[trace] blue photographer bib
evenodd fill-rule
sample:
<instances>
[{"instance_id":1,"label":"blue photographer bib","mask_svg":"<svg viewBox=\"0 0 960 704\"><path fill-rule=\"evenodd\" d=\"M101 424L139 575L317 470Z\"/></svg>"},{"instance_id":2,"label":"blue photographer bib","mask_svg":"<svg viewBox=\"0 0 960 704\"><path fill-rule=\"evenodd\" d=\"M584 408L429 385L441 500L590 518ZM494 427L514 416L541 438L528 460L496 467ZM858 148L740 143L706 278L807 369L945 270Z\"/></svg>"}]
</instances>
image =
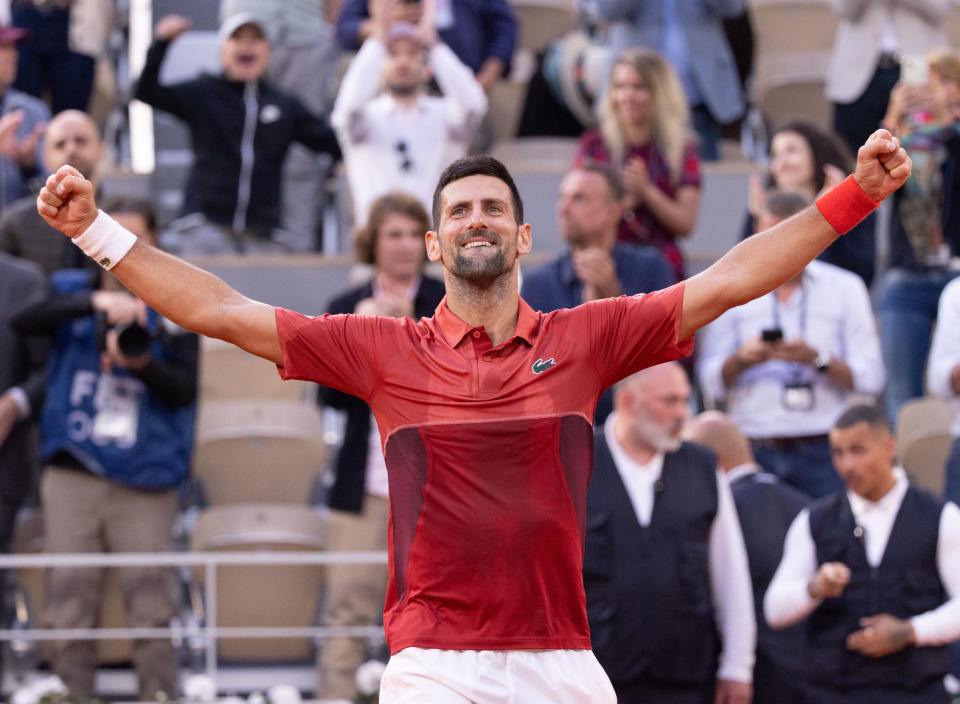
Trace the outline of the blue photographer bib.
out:
<instances>
[{"instance_id":1,"label":"blue photographer bib","mask_svg":"<svg viewBox=\"0 0 960 704\"><path fill-rule=\"evenodd\" d=\"M96 316L90 315L62 324L57 331L48 366L48 393L41 419L43 438L41 453L46 460L62 450L68 452L93 473L128 486L147 489L166 489L178 486L188 473L193 440L195 404L173 409L151 393L133 373L125 369L102 370ZM62 270L51 275L55 290L60 294L91 292L93 283L90 271ZM167 361L167 353L157 334L161 320L155 311L148 309L147 329L151 334L151 353L154 359Z\"/></svg>"}]
</instances>

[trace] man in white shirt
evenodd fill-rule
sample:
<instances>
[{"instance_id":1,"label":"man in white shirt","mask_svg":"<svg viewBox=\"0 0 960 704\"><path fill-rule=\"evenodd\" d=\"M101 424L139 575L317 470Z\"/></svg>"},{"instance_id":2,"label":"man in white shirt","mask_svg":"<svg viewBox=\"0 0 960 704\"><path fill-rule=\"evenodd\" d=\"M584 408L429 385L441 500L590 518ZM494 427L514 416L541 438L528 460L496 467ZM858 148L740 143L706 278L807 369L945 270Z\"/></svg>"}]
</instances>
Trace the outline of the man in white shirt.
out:
<instances>
[{"instance_id":1,"label":"man in white shirt","mask_svg":"<svg viewBox=\"0 0 960 704\"><path fill-rule=\"evenodd\" d=\"M937 322L932 341L930 354L927 366L927 385L930 392L943 398L954 400L957 405L957 410L951 431L955 439L953 448L947 461L944 494L946 498L955 503L960 502L960 278L954 280L945 287L939 301Z\"/></svg>"},{"instance_id":2,"label":"man in white shirt","mask_svg":"<svg viewBox=\"0 0 960 704\"><path fill-rule=\"evenodd\" d=\"M730 490L710 450L681 440L691 390L682 366L674 362L645 369L615 385L614 410L595 437L594 474L588 491L584 572L588 616L594 652L612 681L620 704L749 704L756 632L752 591L746 551Z\"/></svg>"},{"instance_id":3,"label":"man in white shirt","mask_svg":"<svg viewBox=\"0 0 960 704\"><path fill-rule=\"evenodd\" d=\"M732 419L751 441L758 464L815 499L843 488L832 465L827 434L852 393L877 395L882 391L886 375L868 292L861 278L829 264L814 260L801 272L768 295L732 309L706 328L697 369L704 394L718 403L723 401ZM807 205L802 196L786 192L772 192L767 198L765 209L757 219L758 232L789 217Z\"/></svg>"},{"instance_id":4,"label":"man in white shirt","mask_svg":"<svg viewBox=\"0 0 960 704\"><path fill-rule=\"evenodd\" d=\"M807 618L807 640L811 677L808 683L809 700L824 704L930 704L950 701L942 682L950 667L946 645L960 638L960 510L955 505L910 485L903 470L893 466L896 449L885 415L877 406L860 404L844 411L829 434L835 464L847 488L800 512L787 533L783 557L764 600L765 617L772 627L791 625Z\"/></svg>"},{"instance_id":5,"label":"man in white shirt","mask_svg":"<svg viewBox=\"0 0 960 704\"><path fill-rule=\"evenodd\" d=\"M460 61L449 47L438 41L434 13L425 6L419 26L404 22L390 23L382 3L371 3L371 36L364 42L343 78L330 119L342 148L353 201L355 222L365 222L371 202L386 192L401 190L413 195L430 211L433 189L443 169L453 160L466 154L469 143L487 108L486 94L470 69ZM428 95L425 90L432 74L443 96ZM382 80L385 90L379 93Z\"/></svg>"}]
</instances>

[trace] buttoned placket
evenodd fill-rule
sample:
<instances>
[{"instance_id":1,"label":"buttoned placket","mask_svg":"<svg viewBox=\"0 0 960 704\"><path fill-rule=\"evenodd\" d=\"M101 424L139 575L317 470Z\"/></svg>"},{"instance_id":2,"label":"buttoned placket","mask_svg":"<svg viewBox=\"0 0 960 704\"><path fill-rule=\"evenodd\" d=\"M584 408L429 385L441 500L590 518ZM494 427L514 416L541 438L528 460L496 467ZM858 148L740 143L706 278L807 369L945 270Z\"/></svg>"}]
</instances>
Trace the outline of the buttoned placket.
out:
<instances>
[{"instance_id":1,"label":"buttoned placket","mask_svg":"<svg viewBox=\"0 0 960 704\"><path fill-rule=\"evenodd\" d=\"M476 328L471 332L473 355L473 372L474 378L473 393L477 395L493 393L499 390L502 385L502 374L499 362L507 345L514 344L515 337L496 348L493 347L489 337L482 328Z\"/></svg>"}]
</instances>

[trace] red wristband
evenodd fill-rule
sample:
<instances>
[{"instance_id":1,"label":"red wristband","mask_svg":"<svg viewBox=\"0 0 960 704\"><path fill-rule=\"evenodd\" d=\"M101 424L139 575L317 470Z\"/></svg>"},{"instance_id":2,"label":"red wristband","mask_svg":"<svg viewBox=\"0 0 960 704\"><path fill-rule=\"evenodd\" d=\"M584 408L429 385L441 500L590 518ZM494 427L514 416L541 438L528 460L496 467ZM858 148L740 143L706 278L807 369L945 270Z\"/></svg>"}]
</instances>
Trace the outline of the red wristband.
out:
<instances>
[{"instance_id":1,"label":"red wristband","mask_svg":"<svg viewBox=\"0 0 960 704\"><path fill-rule=\"evenodd\" d=\"M816 200L817 208L830 225L840 234L845 234L879 206L879 202L872 199L856 182L854 176L850 175L843 181Z\"/></svg>"}]
</instances>

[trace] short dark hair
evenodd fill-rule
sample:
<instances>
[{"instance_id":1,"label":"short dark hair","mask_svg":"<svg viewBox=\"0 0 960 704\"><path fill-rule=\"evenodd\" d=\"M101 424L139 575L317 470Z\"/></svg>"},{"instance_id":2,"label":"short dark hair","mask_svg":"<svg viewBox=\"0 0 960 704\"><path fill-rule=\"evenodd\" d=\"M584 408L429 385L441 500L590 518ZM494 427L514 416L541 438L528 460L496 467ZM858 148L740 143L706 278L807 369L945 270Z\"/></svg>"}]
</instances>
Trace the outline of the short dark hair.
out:
<instances>
[{"instance_id":1,"label":"short dark hair","mask_svg":"<svg viewBox=\"0 0 960 704\"><path fill-rule=\"evenodd\" d=\"M355 249L357 261L366 264L376 265L376 246L383 224L389 215L394 214L402 215L416 222L421 226L424 234L430 227L429 219L422 204L413 196L403 192L394 191L377 198L370 207L367 222L355 232ZM424 260L427 252L424 248Z\"/></svg>"},{"instance_id":2,"label":"short dark hair","mask_svg":"<svg viewBox=\"0 0 960 704\"><path fill-rule=\"evenodd\" d=\"M623 198L624 190L622 183L619 176L615 170L609 165L594 161L587 161L573 168L572 171L581 171L598 174L605 180L610 197L614 200L619 201Z\"/></svg>"},{"instance_id":3,"label":"short dark hair","mask_svg":"<svg viewBox=\"0 0 960 704\"><path fill-rule=\"evenodd\" d=\"M891 431L890 424L885 413L877 404L869 403L859 403L851 406L844 411L834 423L834 427L839 430L844 430L852 427L860 423L867 423L872 429L879 430Z\"/></svg>"},{"instance_id":4,"label":"short dark hair","mask_svg":"<svg viewBox=\"0 0 960 704\"><path fill-rule=\"evenodd\" d=\"M801 211L809 205L810 201L805 197L797 192L781 190L774 188L767 191L763 211L776 218L782 220L790 217Z\"/></svg>"},{"instance_id":5,"label":"short dark hair","mask_svg":"<svg viewBox=\"0 0 960 704\"><path fill-rule=\"evenodd\" d=\"M489 176L499 179L507 185L510 190L515 219L518 226L524 222L523 203L518 189L507 168L499 160L487 155L472 155L458 159L450 164L441 175L433 195L432 206L432 214L435 228L439 228L441 201L441 195L444 188L452 182L471 176L478 175Z\"/></svg>"},{"instance_id":6,"label":"short dark hair","mask_svg":"<svg viewBox=\"0 0 960 704\"><path fill-rule=\"evenodd\" d=\"M142 217L149 231L153 233L157 233L158 223L156 212L149 200L138 196L123 194L118 194L104 198L99 207L107 214L121 213L138 215Z\"/></svg>"}]
</instances>

